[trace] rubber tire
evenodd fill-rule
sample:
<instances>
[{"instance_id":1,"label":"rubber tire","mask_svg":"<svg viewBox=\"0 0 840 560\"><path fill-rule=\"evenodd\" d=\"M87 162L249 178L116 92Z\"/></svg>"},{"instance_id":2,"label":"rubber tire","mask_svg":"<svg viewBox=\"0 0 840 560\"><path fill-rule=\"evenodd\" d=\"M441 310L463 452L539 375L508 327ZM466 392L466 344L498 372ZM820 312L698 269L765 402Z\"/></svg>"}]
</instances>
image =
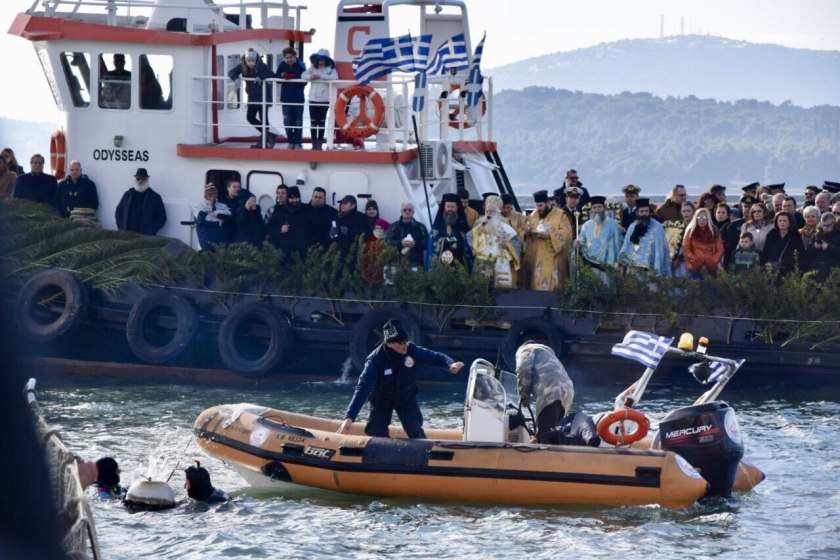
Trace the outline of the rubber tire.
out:
<instances>
[{"instance_id":1,"label":"rubber tire","mask_svg":"<svg viewBox=\"0 0 840 560\"><path fill-rule=\"evenodd\" d=\"M374 309L362 317L354 326L352 330L350 344L350 354L354 367L361 371L368 356L382 340L381 333L382 326L391 319L396 319L400 321L407 332L412 342L422 345L423 335L419 324L413 314L406 310L398 307L384 307ZM370 346L369 341L371 333L379 333L377 345Z\"/></svg>"},{"instance_id":2,"label":"rubber tire","mask_svg":"<svg viewBox=\"0 0 840 560\"><path fill-rule=\"evenodd\" d=\"M88 290L74 274L66 271L49 269L35 274L25 283L18 295L18 300L15 306L15 320L18 331L27 339L38 342L49 342L75 330L83 322L87 315L89 304ZM51 323L43 324L36 319L34 312L38 303L38 299L46 289L60 290L63 294L65 302L63 312Z\"/></svg>"},{"instance_id":3,"label":"rubber tire","mask_svg":"<svg viewBox=\"0 0 840 560\"><path fill-rule=\"evenodd\" d=\"M126 327L126 336L128 344L136 357L145 362L158 364L168 362L180 356L184 351L194 340L199 328L199 319L197 311L189 299L183 295L164 290L159 290L144 294L133 306L127 320ZM163 346L157 346L149 342L145 337L144 326L147 319L152 312L161 309L167 309L175 315L175 332L171 340Z\"/></svg>"},{"instance_id":4,"label":"rubber tire","mask_svg":"<svg viewBox=\"0 0 840 560\"><path fill-rule=\"evenodd\" d=\"M561 358L563 354L563 339L561 331L552 323L542 318L535 317L523 319L514 323L504 338L502 345L502 356L508 369L515 372L516 364L516 352L520 345L530 338L540 338L548 341L548 345L553 349L557 357ZM540 336L522 337L527 332L538 332Z\"/></svg>"},{"instance_id":5,"label":"rubber tire","mask_svg":"<svg viewBox=\"0 0 840 560\"><path fill-rule=\"evenodd\" d=\"M257 379L263 377L272 370L292 346L293 342L293 330L289 322L280 310L266 303L258 302L248 302L236 306L223 320L218 333L218 348L221 359L229 369L241 376L251 379ZM262 356L252 359L242 355L236 344L236 336L238 328L246 321L255 318L267 326L269 334L268 346Z\"/></svg>"}]
</instances>

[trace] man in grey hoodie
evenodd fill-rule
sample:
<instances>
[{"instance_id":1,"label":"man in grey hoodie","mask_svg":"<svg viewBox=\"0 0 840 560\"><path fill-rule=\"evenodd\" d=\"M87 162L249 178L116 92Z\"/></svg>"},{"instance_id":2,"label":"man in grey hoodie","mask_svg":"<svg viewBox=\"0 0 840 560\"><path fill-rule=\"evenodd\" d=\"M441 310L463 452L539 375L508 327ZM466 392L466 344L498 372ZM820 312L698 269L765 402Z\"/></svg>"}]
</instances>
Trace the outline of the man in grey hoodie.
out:
<instances>
[{"instance_id":1,"label":"man in grey hoodie","mask_svg":"<svg viewBox=\"0 0 840 560\"><path fill-rule=\"evenodd\" d=\"M545 435L556 428L569 410L574 396L574 386L564 367L550 347L531 341L521 344L516 353L516 368L517 382L521 405L529 407L533 397L536 401L537 413L537 439L539 443L549 443Z\"/></svg>"}]
</instances>

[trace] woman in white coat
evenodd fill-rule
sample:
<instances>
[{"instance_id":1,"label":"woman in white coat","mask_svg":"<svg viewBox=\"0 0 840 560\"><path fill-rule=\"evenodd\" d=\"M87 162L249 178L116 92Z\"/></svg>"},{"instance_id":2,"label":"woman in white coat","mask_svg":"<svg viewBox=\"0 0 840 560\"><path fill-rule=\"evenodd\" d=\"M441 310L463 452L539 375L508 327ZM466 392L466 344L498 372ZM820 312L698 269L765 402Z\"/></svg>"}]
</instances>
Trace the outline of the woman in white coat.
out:
<instances>
[{"instance_id":1,"label":"woman in white coat","mask_svg":"<svg viewBox=\"0 0 840 560\"><path fill-rule=\"evenodd\" d=\"M334 62L327 49L322 49L310 56L311 66L303 72L302 78L310 81L309 96L309 111L311 130L312 150L322 150L324 142L326 118L330 102L329 94L330 88L329 81L338 79Z\"/></svg>"}]
</instances>

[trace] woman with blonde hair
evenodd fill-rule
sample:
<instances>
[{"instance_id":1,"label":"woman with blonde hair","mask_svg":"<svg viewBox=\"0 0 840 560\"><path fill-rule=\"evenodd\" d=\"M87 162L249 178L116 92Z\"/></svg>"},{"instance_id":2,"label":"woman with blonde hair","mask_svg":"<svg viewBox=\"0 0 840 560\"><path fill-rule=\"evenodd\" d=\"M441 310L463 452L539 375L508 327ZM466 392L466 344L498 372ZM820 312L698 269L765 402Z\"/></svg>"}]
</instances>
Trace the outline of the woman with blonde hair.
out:
<instances>
[{"instance_id":1,"label":"woman with blonde hair","mask_svg":"<svg viewBox=\"0 0 840 560\"><path fill-rule=\"evenodd\" d=\"M711 213L708 208L702 207L697 209L691 221L686 228L683 239L683 253L690 278L701 279L704 267L711 276L716 276L720 262L724 254L724 244L719 230L713 223Z\"/></svg>"}]
</instances>

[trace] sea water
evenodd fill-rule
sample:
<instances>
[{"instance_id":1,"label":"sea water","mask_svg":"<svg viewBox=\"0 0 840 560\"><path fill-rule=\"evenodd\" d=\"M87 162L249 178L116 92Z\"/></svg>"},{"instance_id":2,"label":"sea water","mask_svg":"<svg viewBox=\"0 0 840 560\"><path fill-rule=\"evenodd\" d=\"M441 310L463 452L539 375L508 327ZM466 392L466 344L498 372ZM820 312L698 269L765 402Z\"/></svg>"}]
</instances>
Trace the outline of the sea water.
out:
<instances>
[{"instance_id":1,"label":"sea water","mask_svg":"<svg viewBox=\"0 0 840 560\"><path fill-rule=\"evenodd\" d=\"M635 558L840 559L840 494L837 483L840 454L837 432L840 421L840 390L781 394L739 392L722 396L738 412L748 456L767 473L767 479L749 493L737 495L730 501L675 510L658 507L512 507L336 495L306 491L290 496L254 493L232 468L203 454L190 436L193 422L201 411L216 404L247 402L314 415L341 418L354 388L351 382L317 382L267 388L210 388L199 386L51 380L39 383L39 398L47 421L59 428L69 448L92 460L109 454L119 461L124 486L144 475L164 479L173 472L170 482L182 504L172 511L130 513L116 501L92 503L100 544L105 558L431 558ZM427 427L461 427L464 385L423 385L421 397ZM186 501L183 470L196 460L209 469L214 485L232 494L232 502L211 507ZM647 393L641 407L656 424L671 408L687 405L703 391L699 384L695 394L683 389L655 389ZM590 413L608 409L618 390L578 390L574 408Z\"/></svg>"}]
</instances>

